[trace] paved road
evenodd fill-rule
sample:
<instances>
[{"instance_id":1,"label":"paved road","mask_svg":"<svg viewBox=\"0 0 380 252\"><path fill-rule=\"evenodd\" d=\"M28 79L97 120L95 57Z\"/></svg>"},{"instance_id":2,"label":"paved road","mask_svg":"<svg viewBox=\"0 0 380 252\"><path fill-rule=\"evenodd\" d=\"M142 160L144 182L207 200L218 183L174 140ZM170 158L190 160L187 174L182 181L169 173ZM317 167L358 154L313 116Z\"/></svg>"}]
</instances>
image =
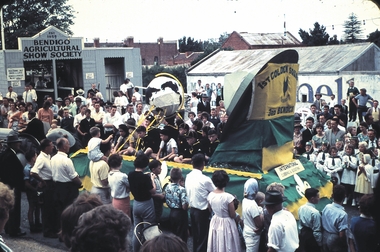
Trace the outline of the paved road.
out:
<instances>
[{"instance_id":1,"label":"paved road","mask_svg":"<svg viewBox=\"0 0 380 252\"><path fill-rule=\"evenodd\" d=\"M22 224L21 228L28 233L27 235L21 238L13 238L3 233L3 237L8 246L14 250L12 251L23 252L32 252L36 251L41 252L55 252L68 251L64 244L57 239L44 238L41 233L33 234L29 232L29 224L27 218L27 213L28 205L25 193L22 193ZM345 206L346 211L349 217L349 221L352 217L360 215L357 207ZM188 242L188 246L191 252L192 246L192 241L191 236Z\"/></svg>"}]
</instances>

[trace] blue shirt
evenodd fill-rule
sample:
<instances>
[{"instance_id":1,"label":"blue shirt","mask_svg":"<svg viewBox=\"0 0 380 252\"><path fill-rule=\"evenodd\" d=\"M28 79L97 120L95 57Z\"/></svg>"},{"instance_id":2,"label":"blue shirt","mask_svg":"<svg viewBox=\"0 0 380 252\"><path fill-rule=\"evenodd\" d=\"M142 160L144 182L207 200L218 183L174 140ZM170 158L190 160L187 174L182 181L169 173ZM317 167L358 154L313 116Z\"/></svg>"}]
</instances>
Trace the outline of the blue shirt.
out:
<instances>
[{"instance_id":1,"label":"blue shirt","mask_svg":"<svg viewBox=\"0 0 380 252\"><path fill-rule=\"evenodd\" d=\"M348 218L343 206L340 205L335 203L330 204L326 205L322 212L322 225L324 230L328 232L333 234L337 234L342 231L348 229Z\"/></svg>"},{"instance_id":2,"label":"blue shirt","mask_svg":"<svg viewBox=\"0 0 380 252\"><path fill-rule=\"evenodd\" d=\"M374 220L364 216L364 215L359 216L351 218L351 223L350 228L354 237L355 241L356 249L357 252L375 252L378 239L376 235L376 229L375 222Z\"/></svg>"},{"instance_id":3,"label":"blue shirt","mask_svg":"<svg viewBox=\"0 0 380 252\"><path fill-rule=\"evenodd\" d=\"M33 186L37 186L38 182L34 177L30 176L30 171L32 167L30 164L26 164L26 166L24 168L24 180L29 180L30 184Z\"/></svg>"},{"instance_id":4,"label":"blue shirt","mask_svg":"<svg viewBox=\"0 0 380 252\"><path fill-rule=\"evenodd\" d=\"M364 95L358 94L360 95L355 96L355 99L359 100L358 101L358 105L361 106L366 106L366 105L368 101L369 100L373 100L373 98L371 96L367 94L363 96Z\"/></svg>"},{"instance_id":5,"label":"blue shirt","mask_svg":"<svg viewBox=\"0 0 380 252\"><path fill-rule=\"evenodd\" d=\"M173 208L182 209L182 205L188 204L188 200L185 188L175 183L172 183L166 186L165 192L166 202L169 208Z\"/></svg>"}]
</instances>

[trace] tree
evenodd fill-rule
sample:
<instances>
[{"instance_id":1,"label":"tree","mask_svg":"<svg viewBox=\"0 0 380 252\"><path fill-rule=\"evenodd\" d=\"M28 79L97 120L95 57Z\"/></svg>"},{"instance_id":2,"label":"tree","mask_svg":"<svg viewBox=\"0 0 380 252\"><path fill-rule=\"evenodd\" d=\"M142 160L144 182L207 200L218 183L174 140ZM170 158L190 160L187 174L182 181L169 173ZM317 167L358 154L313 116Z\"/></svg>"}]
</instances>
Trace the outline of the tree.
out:
<instances>
[{"instance_id":1,"label":"tree","mask_svg":"<svg viewBox=\"0 0 380 252\"><path fill-rule=\"evenodd\" d=\"M349 19L345 21L343 26L345 29L344 31L346 39L345 42L348 43L355 43L361 36L362 31L361 24L357 17L354 13L351 13L348 18Z\"/></svg>"},{"instance_id":2,"label":"tree","mask_svg":"<svg viewBox=\"0 0 380 252\"><path fill-rule=\"evenodd\" d=\"M317 46L326 45L328 42L330 37L328 33L326 33L326 27L325 27L317 22L315 22L314 25L314 29L309 29L309 32L306 31L301 29L299 30L299 34L301 38L304 45L311 46Z\"/></svg>"},{"instance_id":3,"label":"tree","mask_svg":"<svg viewBox=\"0 0 380 252\"><path fill-rule=\"evenodd\" d=\"M223 44L225 41L229 36L230 35L226 32L222 34L221 34L219 38L217 39L209 39L203 42L203 47L204 49L202 54L197 57L197 59L193 60L190 65L194 65L195 64L212 53L216 50L220 49ZM233 50L230 48L223 48L223 50Z\"/></svg>"},{"instance_id":4,"label":"tree","mask_svg":"<svg viewBox=\"0 0 380 252\"><path fill-rule=\"evenodd\" d=\"M377 28L376 31L369 34L368 39L369 42L373 42L374 43L378 46L380 47L380 32Z\"/></svg>"},{"instance_id":5,"label":"tree","mask_svg":"<svg viewBox=\"0 0 380 252\"><path fill-rule=\"evenodd\" d=\"M329 38L328 46L329 45L333 45L340 44L340 42L337 38L337 35L333 35L333 36Z\"/></svg>"},{"instance_id":6,"label":"tree","mask_svg":"<svg viewBox=\"0 0 380 252\"><path fill-rule=\"evenodd\" d=\"M203 51L203 42L194 40L194 38L184 36L183 38L179 39L179 52L199 52Z\"/></svg>"},{"instance_id":7,"label":"tree","mask_svg":"<svg viewBox=\"0 0 380 252\"><path fill-rule=\"evenodd\" d=\"M167 67L155 65L150 67L148 66L143 66L142 70L143 84L144 87L147 87L152 80L153 80L156 74L161 73L168 73L176 77L181 83L186 92L187 83L186 74L186 67L184 66L179 66Z\"/></svg>"},{"instance_id":8,"label":"tree","mask_svg":"<svg viewBox=\"0 0 380 252\"><path fill-rule=\"evenodd\" d=\"M73 13L74 13L72 6L66 4L68 0L48 0L44 1L38 0L15 0L3 8L5 41L6 49L17 49L18 45L17 37L29 37L33 36L42 30L52 25L63 31L69 35L73 34L70 29L70 25L74 24L73 19L75 18Z\"/></svg>"}]
</instances>

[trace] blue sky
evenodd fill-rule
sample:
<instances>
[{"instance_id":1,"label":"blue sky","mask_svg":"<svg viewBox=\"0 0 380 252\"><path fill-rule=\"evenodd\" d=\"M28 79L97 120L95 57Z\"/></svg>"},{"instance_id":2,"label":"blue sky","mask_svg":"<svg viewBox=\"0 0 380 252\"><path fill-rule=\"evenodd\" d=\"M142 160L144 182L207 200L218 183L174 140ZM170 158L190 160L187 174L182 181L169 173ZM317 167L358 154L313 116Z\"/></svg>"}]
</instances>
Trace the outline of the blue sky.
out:
<instances>
[{"instance_id":1,"label":"blue sky","mask_svg":"<svg viewBox=\"0 0 380 252\"><path fill-rule=\"evenodd\" d=\"M286 29L298 38L298 32L300 28L307 30L317 21L326 27L330 36L335 34L340 38L343 34L343 24L351 12L355 13L360 20L365 20L363 38L380 27L380 11L371 1L367 0L226 0L69 0L68 4L73 6L76 12L75 25L71 26L75 37L84 37L89 42L98 36L102 42L116 42L121 41L128 36L133 36L135 42L143 42L156 41L158 37L162 37L166 40L176 40L184 36L190 36L196 39L218 38L220 34L226 32L230 33L235 30L239 32L284 32L284 21L286 21Z\"/></svg>"}]
</instances>

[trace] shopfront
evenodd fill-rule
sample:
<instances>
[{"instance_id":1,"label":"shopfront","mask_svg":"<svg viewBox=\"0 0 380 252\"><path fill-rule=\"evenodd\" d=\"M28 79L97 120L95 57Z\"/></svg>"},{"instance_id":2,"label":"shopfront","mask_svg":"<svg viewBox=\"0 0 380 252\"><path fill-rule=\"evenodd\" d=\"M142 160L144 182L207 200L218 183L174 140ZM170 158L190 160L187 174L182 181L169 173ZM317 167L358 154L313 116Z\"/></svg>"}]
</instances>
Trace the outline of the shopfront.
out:
<instances>
[{"instance_id":1,"label":"shopfront","mask_svg":"<svg viewBox=\"0 0 380 252\"><path fill-rule=\"evenodd\" d=\"M112 100L113 99L111 90L118 89L124 79L128 77L136 86L140 86L142 82L142 75L140 51L138 48L84 48L83 43L83 38L75 38L69 36L55 27L51 26L32 37L24 38L19 38L19 50L9 50L1 51L0 58L0 81L0 92L5 96L8 86L13 86L14 91L20 95L23 93L25 85L31 83L34 85L38 95L39 105L42 105L44 95L50 95L54 98L60 97L64 98L70 93L75 94L75 90L82 89L87 90L91 88L91 84L96 83L105 100Z\"/></svg>"}]
</instances>

